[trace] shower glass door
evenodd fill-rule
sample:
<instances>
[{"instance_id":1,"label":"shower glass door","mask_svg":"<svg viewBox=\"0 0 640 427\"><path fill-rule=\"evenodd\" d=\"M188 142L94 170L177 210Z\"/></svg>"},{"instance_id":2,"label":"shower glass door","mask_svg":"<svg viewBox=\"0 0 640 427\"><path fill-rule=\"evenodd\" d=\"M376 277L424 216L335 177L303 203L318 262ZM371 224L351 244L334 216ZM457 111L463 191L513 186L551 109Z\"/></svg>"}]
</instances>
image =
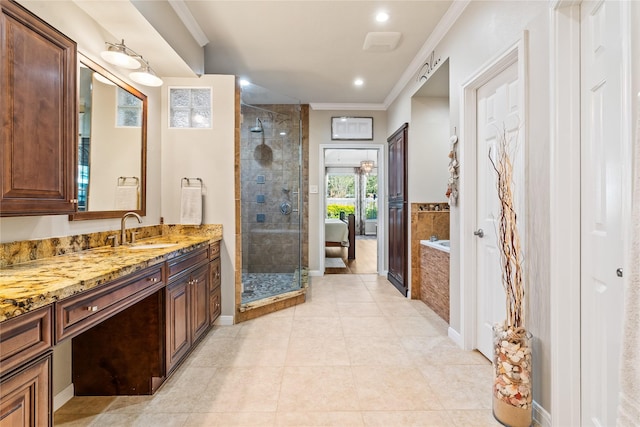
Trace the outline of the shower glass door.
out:
<instances>
[{"instance_id":1,"label":"shower glass door","mask_svg":"<svg viewBox=\"0 0 640 427\"><path fill-rule=\"evenodd\" d=\"M300 190L302 186L301 123L300 105L298 101L271 92L254 84L242 86L241 97L241 110L242 118L240 150L242 265L242 304L252 303L299 290L301 286L301 249L302 211Z\"/></svg>"}]
</instances>

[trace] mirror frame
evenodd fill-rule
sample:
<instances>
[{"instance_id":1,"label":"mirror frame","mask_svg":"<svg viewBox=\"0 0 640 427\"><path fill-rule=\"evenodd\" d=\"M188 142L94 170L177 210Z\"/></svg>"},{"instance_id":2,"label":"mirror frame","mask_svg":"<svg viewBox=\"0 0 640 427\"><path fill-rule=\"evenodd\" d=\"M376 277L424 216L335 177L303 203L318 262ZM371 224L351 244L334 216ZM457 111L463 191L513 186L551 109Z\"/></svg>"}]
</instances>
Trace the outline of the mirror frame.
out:
<instances>
[{"instance_id":1,"label":"mirror frame","mask_svg":"<svg viewBox=\"0 0 640 427\"><path fill-rule=\"evenodd\" d=\"M147 96L132 86L122 80L78 51L78 75L79 76L80 62L93 71L98 73L107 78L120 87L142 100L141 143L141 166L140 189L140 209L132 210L142 216L146 216L146 195L147 161ZM129 210L109 210L107 211L92 211L76 212L69 215L69 221L102 219L117 218L121 218ZM78 164L77 154L75 155L76 162L74 173L75 177L76 197L78 191L77 184ZM75 148L75 152L77 153L79 142L76 137ZM79 85L79 78L77 83Z\"/></svg>"}]
</instances>

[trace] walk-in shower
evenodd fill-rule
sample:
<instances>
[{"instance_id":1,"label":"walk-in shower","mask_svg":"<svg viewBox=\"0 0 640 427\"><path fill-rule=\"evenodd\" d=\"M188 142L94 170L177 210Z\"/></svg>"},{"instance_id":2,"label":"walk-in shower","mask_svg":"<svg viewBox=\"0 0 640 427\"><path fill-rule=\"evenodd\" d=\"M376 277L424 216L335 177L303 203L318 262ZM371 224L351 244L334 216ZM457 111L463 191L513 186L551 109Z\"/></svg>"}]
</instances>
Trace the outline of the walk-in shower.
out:
<instances>
[{"instance_id":1,"label":"walk-in shower","mask_svg":"<svg viewBox=\"0 0 640 427\"><path fill-rule=\"evenodd\" d=\"M241 310L249 305L254 305L280 298L291 292L299 291L302 286L303 269L301 257L302 246L302 201L300 191L302 187L301 123L300 106L296 101L283 102L284 96L274 98L262 88L255 89L254 85L242 88L241 99L242 122L240 144L240 181L242 266Z\"/></svg>"}]
</instances>

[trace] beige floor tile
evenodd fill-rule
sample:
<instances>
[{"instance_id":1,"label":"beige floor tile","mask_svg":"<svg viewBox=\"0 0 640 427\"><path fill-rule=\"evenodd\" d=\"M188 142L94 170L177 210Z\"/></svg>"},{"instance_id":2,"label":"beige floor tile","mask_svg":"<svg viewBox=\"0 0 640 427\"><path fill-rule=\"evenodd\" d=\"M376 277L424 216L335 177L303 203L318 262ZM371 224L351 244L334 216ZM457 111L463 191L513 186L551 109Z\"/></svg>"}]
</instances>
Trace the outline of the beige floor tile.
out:
<instances>
[{"instance_id":1,"label":"beige floor tile","mask_svg":"<svg viewBox=\"0 0 640 427\"><path fill-rule=\"evenodd\" d=\"M375 426L386 427L390 426L399 427L417 427L421 426L428 427L451 427L453 422L448 414L443 411L372 411L363 413L363 418L366 426Z\"/></svg>"},{"instance_id":2,"label":"beige floor tile","mask_svg":"<svg viewBox=\"0 0 640 427\"><path fill-rule=\"evenodd\" d=\"M293 337L290 339L289 346L285 363L286 366L347 366L350 362L345 340L343 336L325 336L323 337Z\"/></svg>"},{"instance_id":3,"label":"beige floor tile","mask_svg":"<svg viewBox=\"0 0 640 427\"><path fill-rule=\"evenodd\" d=\"M442 404L447 410L458 409L490 409L492 404L491 392L492 382L492 366L472 365L437 366L423 365L419 368Z\"/></svg>"},{"instance_id":4,"label":"beige floor tile","mask_svg":"<svg viewBox=\"0 0 640 427\"><path fill-rule=\"evenodd\" d=\"M187 427L266 427L275 425L276 413L272 412L216 412L214 413L198 413L190 414L183 426Z\"/></svg>"},{"instance_id":5,"label":"beige floor tile","mask_svg":"<svg viewBox=\"0 0 640 427\"><path fill-rule=\"evenodd\" d=\"M420 411L443 410L442 406L433 390L429 386L425 378L417 368L409 367L393 367L381 366L373 367L352 367L356 383L358 397L362 410L386 410L390 411L405 410Z\"/></svg>"},{"instance_id":6,"label":"beige floor tile","mask_svg":"<svg viewBox=\"0 0 640 427\"><path fill-rule=\"evenodd\" d=\"M383 316L383 314L379 307L377 303L373 302L338 302L338 309L341 316L353 317L370 316Z\"/></svg>"},{"instance_id":7,"label":"beige floor tile","mask_svg":"<svg viewBox=\"0 0 640 427\"><path fill-rule=\"evenodd\" d=\"M228 338L232 338L236 336L241 328L241 324L235 324L237 325L225 326L219 326L215 325L211 331L210 331L205 339Z\"/></svg>"},{"instance_id":8,"label":"beige floor tile","mask_svg":"<svg viewBox=\"0 0 640 427\"><path fill-rule=\"evenodd\" d=\"M341 319L342 327L345 337L350 336L396 336L388 321L388 318L380 316L359 317L343 316Z\"/></svg>"},{"instance_id":9,"label":"beige floor tile","mask_svg":"<svg viewBox=\"0 0 640 427\"><path fill-rule=\"evenodd\" d=\"M323 366L319 367L286 367L283 376L278 405L278 412L317 411L344 411L359 410L359 405L354 380L349 367L335 366Z\"/></svg>"},{"instance_id":10,"label":"beige floor tile","mask_svg":"<svg viewBox=\"0 0 640 427\"><path fill-rule=\"evenodd\" d=\"M264 317L247 321L242 323L242 326L238 333L237 337L254 337L263 338L277 336L290 336L291 330L293 323L293 316L282 317L267 315Z\"/></svg>"},{"instance_id":11,"label":"beige floor tile","mask_svg":"<svg viewBox=\"0 0 640 427\"><path fill-rule=\"evenodd\" d=\"M146 395L144 396L117 396L110 406L107 408L106 412L110 413L133 414L143 412L145 407L154 399L154 396Z\"/></svg>"},{"instance_id":12,"label":"beige floor tile","mask_svg":"<svg viewBox=\"0 0 640 427\"><path fill-rule=\"evenodd\" d=\"M335 317L339 316L339 313L337 303L333 300L329 301L322 301L318 302L314 301L311 303L300 304L295 307L295 313L294 320L300 317Z\"/></svg>"},{"instance_id":13,"label":"beige floor tile","mask_svg":"<svg viewBox=\"0 0 640 427\"><path fill-rule=\"evenodd\" d=\"M392 317L421 316L419 312L410 304L408 304L408 300L404 299L400 300L395 300L390 301L388 300L383 303L379 304L380 308L383 312L385 316Z\"/></svg>"},{"instance_id":14,"label":"beige floor tile","mask_svg":"<svg viewBox=\"0 0 640 427\"><path fill-rule=\"evenodd\" d=\"M491 409L485 410L456 410L448 412L452 419L454 427L500 427L503 425L494 419Z\"/></svg>"},{"instance_id":15,"label":"beige floor tile","mask_svg":"<svg viewBox=\"0 0 640 427\"><path fill-rule=\"evenodd\" d=\"M57 427L79 427L90 426L97 418L101 414L87 414L73 413L65 414L57 412L54 415L54 425Z\"/></svg>"},{"instance_id":16,"label":"beige floor tile","mask_svg":"<svg viewBox=\"0 0 640 427\"><path fill-rule=\"evenodd\" d=\"M394 317L389 317L389 323L398 337L399 336L441 336L446 335L447 329L436 323L436 324L430 320L420 316Z\"/></svg>"},{"instance_id":17,"label":"beige floor tile","mask_svg":"<svg viewBox=\"0 0 640 427\"><path fill-rule=\"evenodd\" d=\"M292 326L292 330L291 337L328 337L343 336L342 325L338 316L331 316L329 317L300 317L296 318Z\"/></svg>"},{"instance_id":18,"label":"beige floor tile","mask_svg":"<svg viewBox=\"0 0 640 427\"><path fill-rule=\"evenodd\" d=\"M346 344L349 355L350 364L354 366L404 366L409 358L400 341L395 337L389 337L351 336L346 338Z\"/></svg>"},{"instance_id":19,"label":"beige floor tile","mask_svg":"<svg viewBox=\"0 0 640 427\"><path fill-rule=\"evenodd\" d=\"M276 416L276 425L280 427L328 427L332 426L339 427L358 427L364 425L361 413L357 411L345 411L341 412L278 412Z\"/></svg>"},{"instance_id":20,"label":"beige floor tile","mask_svg":"<svg viewBox=\"0 0 640 427\"><path fill-rule=\"evenodd\" d=\"M99 416L95 419L91 425L93 427L111 427L115 426L122 427L155 427L159 426L166 427L178 427L183 426L189 414L179 413L153 413L131 414L117 414L107 413Z\"/></svg>"},{"instance_id":21,"label":"beige floor tile","mask_svg":"<svg viewBox=\"0 0 640 427\"><path fill-rule=\"evenodd\" d=\"M446 336L438 336L434 337L428 336L402 336L401 341L414 363L424 365L457 365L461 364L466 365L476 364L483 365L491 365L490 361L477 351L467 351L460 348L455 344Z\"/></svg>"},{"instance_id":22,"label":"beige floor tile","mask_svg":"<svg viewBox=\"0 0 640 427\"><path fill-rule=\"evenodd\" d=\"M283 367L220 367L216 376L210 383L208 388L198 398L192 412L272 412L276 410L278 399L278 391L282 379Z\"/></svg>"},{"instance_id":23,"label":"beige floor tile","mask_svg":"<svg viewBox=\"0 0 640 427\"><path fill-rule=\"evenodd\" d=\"M115 401L116 397L114 396L76 396L56 411L56 414L98 414L104 411Z\"/></svg>"}]
</instances>

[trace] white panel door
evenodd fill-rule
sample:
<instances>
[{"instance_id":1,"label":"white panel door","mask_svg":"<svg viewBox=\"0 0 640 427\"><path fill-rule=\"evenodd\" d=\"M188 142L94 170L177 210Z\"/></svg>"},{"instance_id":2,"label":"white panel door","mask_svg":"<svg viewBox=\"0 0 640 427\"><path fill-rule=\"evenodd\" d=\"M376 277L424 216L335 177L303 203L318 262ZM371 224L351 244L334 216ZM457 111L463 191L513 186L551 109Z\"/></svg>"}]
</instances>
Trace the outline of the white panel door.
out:
<instances>
[{"instance_id":1,"label":"white panel door","mask_svg":"<svg viewBox=\"0 0 640 427\"><path fill-rule=\"evenodd\" d=\"M622 52L620 4L616 1L583 2L581 8L581 74L582 121L581 170L581 363L582 426L614 426L618 399L623 297L623 281L615 272L623 264L623 246L621 228L622 167L621 158L622 141L621 122L621 74Z\"/></svg>"},{"instance_id":2,"label":"white panel door","mask_svg":"<svg viewBox=\"0 0 640 427\"><path fill-rule=\"evenodd\" d=\"M477 165L476 190L477 197L476 206L476 269L477 273L476 292L477 297L476 320L476 348L489 359L493 358L492 329L494 324L505 320L506 316L505 294L502 286L500 254L497 245L497 236L499 212L499 205L496 186L496 174L489 159L489 151L494 160L498 133L505 129L510 137L516 137L520 125L519 114L519 87L517 63L514 63L477 90L477 140L476 161ZM522 150L521 143L514 147L514 174L521 174L522 163L519 157ZM515 185L521 184L521 179L517 179Z\"/></svg>"}]
</instances>

